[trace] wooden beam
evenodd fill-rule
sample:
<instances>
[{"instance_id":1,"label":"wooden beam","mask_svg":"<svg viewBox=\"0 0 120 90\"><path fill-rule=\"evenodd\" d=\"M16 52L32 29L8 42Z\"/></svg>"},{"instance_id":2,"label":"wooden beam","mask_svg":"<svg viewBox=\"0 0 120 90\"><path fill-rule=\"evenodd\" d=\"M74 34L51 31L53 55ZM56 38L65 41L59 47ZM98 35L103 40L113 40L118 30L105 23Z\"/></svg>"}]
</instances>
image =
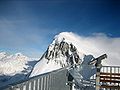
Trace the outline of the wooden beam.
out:
<instances>
[{"instance_id":1,"label":"wooden beam","mask_svg":"<svg viewBox=\"0 0 120 90\"><path fill-rule=\"evenodd\" d=\"M99 86L102 88L107 88L116 89L120 89L120 86L112 86L104 85Z\"/></svg>"},{"instance_id":2,"label":"wooden beam","mask_svg":"<svg viewBox=\"0 0 120 90\"><path fill-rule=\"evenodd\" d=\"M100 75L116 75L120 76L120 73L108 73L100 72Z\"/></svg>"},{"instance_id":3,"label":"wooden beam","mask_svg":"<svg viewBox=\"0 0 120 90\"><path fill-rule=\"evenodd\" d=\"M120 79L120 77L114 76L116 77L110 76L100 76L101 79Z\"/></svg>"},{"instance_id":4,"label":"wooden beam","mask_svg":"<svg viewBox=\"0 0 120 90\"><path fill-rule=\"evenodd\" d=\"M116 83L120 83L120 81L114 80L100 80L100 82L107 82Z\"/></svg>"}]
</instances>

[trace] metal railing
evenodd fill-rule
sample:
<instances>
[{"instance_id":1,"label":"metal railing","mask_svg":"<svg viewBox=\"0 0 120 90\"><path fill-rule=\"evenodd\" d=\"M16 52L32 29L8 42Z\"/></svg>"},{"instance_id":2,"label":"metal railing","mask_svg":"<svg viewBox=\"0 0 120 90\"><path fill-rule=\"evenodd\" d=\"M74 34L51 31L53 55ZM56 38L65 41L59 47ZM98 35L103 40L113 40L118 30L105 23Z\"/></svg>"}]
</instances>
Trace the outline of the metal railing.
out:
<instances>
[{"instance_id":1,"label":"metal railing","mask_svg":"<svg viewBox=\"0 0 120 90\"><path fill-rule=\"evenodd\" d=\"M100 71L100 72L113 73L120 73L120 66L102 66L101 70ZM96 78L96 74L92 76L91 79L95 80Z\"/></svg>"},{"instance_id":2,"label":"metal railing","mask_svg":"<svg viewBox=\"0 0 120 90\"><path fill-rule=\"evenodd\" d=\"M120 74L120 66L102 66L102 68L101 68L100 73L102 72L102 73L110 73L111 75L114 74L113 76L115 77L115 74L117 74L117 73ZM93 75L90 80L94 82L97 83L95 82L96 81L96 74ZM98 90L111 90L110 88L102 88ZM99 82L99 86L101 84L102 85L102 83ZM117 86L120 86L120 84L118 83ZM86 90L86 89L80 89L80 90ZM90 90L90 85L89 88L87 90ZM116 90L116 89L112 89L112 90ZM110 83L107 83L107 84L110 84ZM95 87L96 87L96 84L95 84ZM95 90L95 89L92 89L92 90ZM113 80L113 79L112 79ZM114 84L115 85L115 84ZM117 90L118 90L118 89Z\"/></svg>"},{"instance_id":3,"label":"metal railing","mask_svg":"<svg viewBox=\"0 0 120 90\"><path fill-rule=\"evenodd\" d=\"M62 68L62 69L57 70L47 73L37 76L31 78L27 80L19 82L19 83L12 84L8 86L1 89L0 90L69 90L70 86L69 88L69 85L66 85L67 81L67 75L66 77L67 71L67 69L66 68Z\"/></svg>"},{"instance_id":4,"label":"metal railing","mask_svg":"<svg viewBox=\"0 0 120 90\"><path fill-rule=\"evenodd\" d=\"M102 66L101 71L101 72L112 73L120 73L120 66Z\"/></svg>"},{"instance_id":5,"label":"metal railing","mask_svg":"<svg viewBox=\"0 0 120 90\"><path fill-rule=\"evenodd\" d=\"M65 84L68 82L67 70L68 71L66 68L63 68L61 69L50 72L40 75L33 77L27 80L22 81L17 83L12 84L2 88L0 88L0 90L70 90L70 86ZM101 72L116 73L120 73L120 67L118 66L102 66L101 71ZM94 90L90 87L88 86L86 87L80 87L82 88L78 90ZM95 75L91 77L91 80L95 82L96 78L96 73Z\"/></svg>"}]
</instances>

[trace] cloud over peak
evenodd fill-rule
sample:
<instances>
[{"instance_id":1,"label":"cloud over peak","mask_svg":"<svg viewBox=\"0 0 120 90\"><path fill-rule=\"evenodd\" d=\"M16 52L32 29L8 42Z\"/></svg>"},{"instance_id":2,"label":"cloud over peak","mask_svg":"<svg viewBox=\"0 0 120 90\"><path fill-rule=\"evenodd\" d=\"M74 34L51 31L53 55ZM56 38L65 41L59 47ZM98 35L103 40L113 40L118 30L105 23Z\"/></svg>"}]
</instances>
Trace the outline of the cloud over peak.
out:
<instances>
[{"instance_id":1,"label":"cloud over peak","mask_svg":"<svg viewBox=\"0 0 120 90\"><path fill-rule=\"evenodd\" d=\"M120 49L119 47L120 43L120 39L119 37L115 38L110 37L103 33L94 33L93 35L89 36L80 36L74 33L70 32L63 32L58 35L60 35L66 38L72 39L74 43L79 50L81 52L85 54L91 54L95 56L96 57L97 57L102 54L106 53L108 56L107 60L104 60L103 64L104 63L106 65L120 65Z\"/></svg>"}]
</instances>

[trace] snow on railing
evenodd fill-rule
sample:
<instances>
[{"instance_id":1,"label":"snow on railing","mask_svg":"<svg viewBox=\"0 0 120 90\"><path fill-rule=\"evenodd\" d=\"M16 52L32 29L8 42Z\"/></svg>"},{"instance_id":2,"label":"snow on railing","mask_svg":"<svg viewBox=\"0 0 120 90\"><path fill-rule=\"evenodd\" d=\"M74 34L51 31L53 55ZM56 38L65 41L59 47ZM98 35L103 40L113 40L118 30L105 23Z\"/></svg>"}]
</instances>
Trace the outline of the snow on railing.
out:
<instances>
[{"instance_id":1,"label":"snow on railing","mask_svg":"<svg viewBox=\"0 0 120 90\"><path fill-rule=\"evenodd\" d=\"M100 72L113 73L120 73L120 66L102 66L101 70L100 71ZM96 78L96 74L94 74L91 78L91 80L95 80Z\"/></svg>"}]
</instances>

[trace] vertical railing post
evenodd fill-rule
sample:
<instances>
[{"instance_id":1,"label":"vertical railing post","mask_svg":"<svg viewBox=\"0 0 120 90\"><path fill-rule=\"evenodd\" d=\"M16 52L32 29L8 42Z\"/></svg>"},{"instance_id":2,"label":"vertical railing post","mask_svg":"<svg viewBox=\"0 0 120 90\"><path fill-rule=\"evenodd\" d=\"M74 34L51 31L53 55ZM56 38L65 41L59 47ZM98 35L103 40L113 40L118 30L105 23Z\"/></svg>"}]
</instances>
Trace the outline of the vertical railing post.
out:
<instances>
[{"instance_id":1,"label":"vertical railing post","mask_svg":"<svg viewBox=\"0 0 120 90\"><path fill-rule=\"evenodd\" d=\"M96 90L100 90L100 72L101 64L98 64L96 68L97 68L96 79Z\"/></svg>"},{"instance_id":2,"label":"vertical railing post","mask_svg":"<svg viewBox=\"0 0 120 90\"><path fill-rule=\"evenodd\" d=\"M103 58L104 59L108 57L106 56L108 55L104 54L103 55L95 59L97 60L97 61L95 65L97 69L96 78L96 90L100 90L100 70L102 66L101 63Z\"/></svg>"}]
</instances>

